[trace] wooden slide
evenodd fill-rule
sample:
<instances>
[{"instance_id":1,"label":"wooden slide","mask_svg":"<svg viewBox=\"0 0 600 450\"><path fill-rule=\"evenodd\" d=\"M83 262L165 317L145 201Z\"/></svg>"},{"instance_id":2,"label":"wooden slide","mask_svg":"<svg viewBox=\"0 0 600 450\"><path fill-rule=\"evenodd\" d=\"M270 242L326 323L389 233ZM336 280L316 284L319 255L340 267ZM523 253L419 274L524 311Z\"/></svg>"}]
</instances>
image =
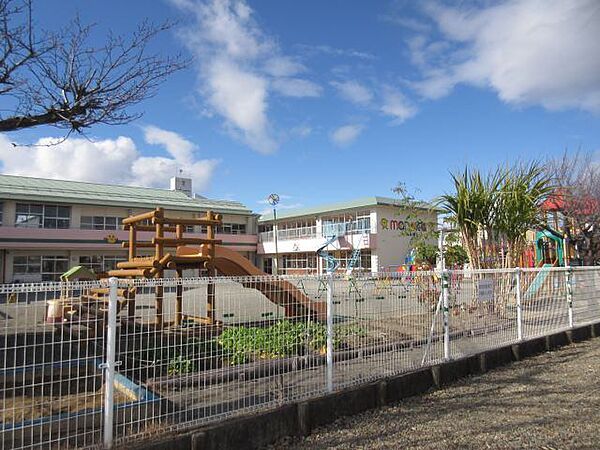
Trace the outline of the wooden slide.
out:
<instances>
[{"instance_id":1,"label":"wooden slide","mask_svg":"<svg viewBox=\"0 0 600 450\"><path fill-rule=\"evenodd\" d=\"M272 302L284 308L287 317L300 317L310 315L319 320L326 320L326 303L313 301L294 285L287 281L268 278L268 274L262 271L251 263L248 259L235 251L219 245L215 245L214 254L214 265L218 272L225 276L250 277L266 277L260 280L254 280L250 278L241 282L245 287L259 290L264 295ZM201 245L200 254L208 254L208 245Z\"/></svg>"}]
</instances>

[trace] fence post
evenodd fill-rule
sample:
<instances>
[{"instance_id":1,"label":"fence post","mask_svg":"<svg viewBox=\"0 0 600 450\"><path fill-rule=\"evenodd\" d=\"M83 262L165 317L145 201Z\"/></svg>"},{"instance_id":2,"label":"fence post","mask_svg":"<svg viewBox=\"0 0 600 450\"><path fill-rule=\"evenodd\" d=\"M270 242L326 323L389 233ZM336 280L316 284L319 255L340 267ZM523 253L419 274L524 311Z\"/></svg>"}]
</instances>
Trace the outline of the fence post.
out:
<instances>
[{"instance_id":1,"label":"fence post","mask_svg":"<svg viewBox=\"0 0 600 450\"><path fill-rule=\"evenodd\" d=\"M450 357L450 343L449 320L449 279L448 281L449 275L448 271L444 269L442 272L442 287L443 309L444 343L444 359L449 361Z\"/></svg>"},{"instance_id":2,"label":"fence post","mask_svg":"<svg viewBox=\"0 0 600 450\"><path fill-rule=\"evenodd\" d=\"M515 285L516 293L516 298L517 320L517 339L522 342L523 339L523 331L522 324L523 326L522 315L521 292L521 269L516 267L515 272L516 287Z\"/></svg>"},{"instance_id":3,"label":"fence post","mask_svg":"<svg viewBox=\"0 0 600 450\"><path fill-rule=\"evenodd\" d=\"M104 447L108 449L112 448L113 442L114 410L114 389L116 346L116 333L117 301L118 279L112 276L109 280L109 299L107 323L106 336L106 362L100 366L105 370L105 385L104 408L103 433L103 441Z\"/></svg>"},{"instance_id":4,"label":"fence post","mask_svg":"<svg viewBox=\"0 0 600 450\"><path fill-rule=\"evenodd\" d=\"M568 267L566 273L566 291L568 311L568 322L569 328L574 328L573 315L573 301L572 278L572 267Z\"/></svg>"},{"instance_id":5,"label":"fence post","mask_svg":"<svg viewBox=\"0 0 600 450\"><path fill-rule=\"evenodd\" d=\"M326 364L327 388L328 392L333 392L333 272L328 270L327 277L327 299L326 303L327 307L327 318L326 331L327 335L326 352Z\"/></svg>"}]
</instances>

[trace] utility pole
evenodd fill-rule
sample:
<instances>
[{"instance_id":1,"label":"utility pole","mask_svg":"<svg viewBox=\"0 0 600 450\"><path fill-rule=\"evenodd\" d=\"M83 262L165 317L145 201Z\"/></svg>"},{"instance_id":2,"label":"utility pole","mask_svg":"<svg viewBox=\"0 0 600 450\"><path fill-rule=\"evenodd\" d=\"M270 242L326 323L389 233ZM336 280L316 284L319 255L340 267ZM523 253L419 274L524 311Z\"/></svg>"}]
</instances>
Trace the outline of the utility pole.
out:
<instances>
[{"instance_id":1,"label":"utility pole","mask_svg":"<svg viewBox=\"0 0 600 450\"><path fill-rule=\"evenodd\" d=\"M273 206L273 214L274 220L273 225L274 239L275 249L274 272L275 276L279 274L279 265L278 242L278 232L277 221L276 206L279 202L280 198L278 194L273 193L269 195L267 200L270 205Z\"/></svg>"}]
</instances>

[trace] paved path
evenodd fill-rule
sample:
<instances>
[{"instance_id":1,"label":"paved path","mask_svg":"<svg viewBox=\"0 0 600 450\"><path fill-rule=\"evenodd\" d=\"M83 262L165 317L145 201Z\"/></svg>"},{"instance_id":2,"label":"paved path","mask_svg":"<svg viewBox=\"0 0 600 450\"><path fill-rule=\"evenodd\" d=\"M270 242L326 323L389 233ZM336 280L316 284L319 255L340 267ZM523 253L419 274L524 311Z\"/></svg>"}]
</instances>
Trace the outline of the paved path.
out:
<instances>
[{"instance_id":1,"label":"paved path","mask_svg":"<svg viewBox=\"0 0 600 450\"><path fill-rule=\"evenodd\" d=\"M397 404L352 417L342 418L329 426L315 430L313 434L302 440L283 440L270 448L307 449L424 449L505 448L514 449L529 448L546 449L600 448L600 338L537 356L485 374L463 380L447 388L409 399Z\"/></svg>"}]
</instances>

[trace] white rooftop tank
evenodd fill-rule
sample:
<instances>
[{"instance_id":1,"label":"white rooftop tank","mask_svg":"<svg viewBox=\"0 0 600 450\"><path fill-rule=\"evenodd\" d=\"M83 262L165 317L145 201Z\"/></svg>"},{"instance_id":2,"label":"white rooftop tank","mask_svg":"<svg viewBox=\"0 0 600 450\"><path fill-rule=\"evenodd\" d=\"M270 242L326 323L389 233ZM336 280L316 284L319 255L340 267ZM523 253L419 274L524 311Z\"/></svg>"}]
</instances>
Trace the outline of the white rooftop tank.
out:
<instances>
[{"instance_id":1,"label":"white rooftop tank","mask_svg":"<svg viewBox=\"0 0 600 450\"><path fill-rule=\"evenodd\" d=\"M185 193L188 197L192 197L192 178L187 178L175 176L170 179L170 190L179 191Z\"/></svg>"}]
</instances>

